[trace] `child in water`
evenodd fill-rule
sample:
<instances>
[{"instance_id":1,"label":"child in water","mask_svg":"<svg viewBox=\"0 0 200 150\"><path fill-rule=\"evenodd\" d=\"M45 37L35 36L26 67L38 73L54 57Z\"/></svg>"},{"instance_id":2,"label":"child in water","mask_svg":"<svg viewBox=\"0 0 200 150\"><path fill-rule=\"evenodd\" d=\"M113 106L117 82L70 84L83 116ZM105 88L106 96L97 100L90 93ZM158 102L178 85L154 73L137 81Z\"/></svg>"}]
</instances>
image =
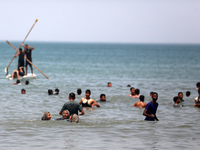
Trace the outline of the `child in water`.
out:
<instances>
[{"instance_id":1,"label":"child in water","mask_svg":"<svg viewBox=\"0 0 200 150\"><path fill-rule=\"evenodd\" d=\"M50 112L44 112L43 116L42 116L41 120L50 120L51 119L51 115Z\"/></svg>"}]
</instances>

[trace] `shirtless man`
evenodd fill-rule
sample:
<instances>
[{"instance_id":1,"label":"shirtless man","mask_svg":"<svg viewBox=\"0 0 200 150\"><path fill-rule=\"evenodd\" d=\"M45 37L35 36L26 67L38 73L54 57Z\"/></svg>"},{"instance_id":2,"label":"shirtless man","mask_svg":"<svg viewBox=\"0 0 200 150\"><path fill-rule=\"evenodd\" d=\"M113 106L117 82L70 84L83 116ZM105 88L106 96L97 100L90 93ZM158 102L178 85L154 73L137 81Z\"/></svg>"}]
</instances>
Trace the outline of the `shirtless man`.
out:
<instances>
[{"instance_id":1,"label":"shirtless man","mask_svg":"<svg viewBox=\"0 0 200 150\"><path fill-rule=\"evenodd\" d=\"M130 89L131 94L127 96L131 96L132 97L136 95L135 93L135 89L136 88L132 87Z\"/></svg>"},{"instance_id":2,"label":"shirtless man","mask_svg":"<svg viewBox=\"0 0 200 150\"><path fill-rule=\"evenodd\" d=\"M133 106L134 107L145 108L147 104L145 102L144 104L145 96L144 95L140 95L139 100L140 98L140 102L136 102Z\"/></svg>"},{"instance_id":3,"label":"shirtless man","mask_svg":"<svg viewBox=\"0 0 200 150\"><path fill-rule=\"evenodd\" d=\"M85 95L86 97L85 98L81 98L80 102L78 103L83 105L81 106L83 107L90 107L95 106L100 107L100 106L94 99L90 98L91 92L89 89L85 91Z\"/></svg>"},{"instance_id":4,"label":"shirtless man","mask_svg":"<svg viewBox=\"0 0 200 150\"><path fill-rule=\"evenodd\" d=\"M135 89L135 95L134 95L131 97L138 98L140 97L139 93L140 95L140 90L139 89Z\"/></svg>"}]
</instances>

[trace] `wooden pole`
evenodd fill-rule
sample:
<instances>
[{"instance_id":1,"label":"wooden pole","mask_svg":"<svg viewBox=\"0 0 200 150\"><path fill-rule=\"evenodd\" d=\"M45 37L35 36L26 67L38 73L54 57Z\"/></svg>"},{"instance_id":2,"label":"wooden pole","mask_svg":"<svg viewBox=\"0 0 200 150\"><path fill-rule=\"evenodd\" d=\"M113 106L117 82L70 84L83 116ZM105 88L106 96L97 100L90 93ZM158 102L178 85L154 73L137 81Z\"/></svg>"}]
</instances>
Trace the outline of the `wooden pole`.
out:
<instances>
[{"instance_id":1,"label":"wooden pole","mask_svg":"<svg viewBox=\"0 0 200 150\"><path fill-rule=\"evenodd\" d=\"M29 60L28 60L26 56L23 57L31 64L41 73L48 79L50 78L48 77L39 69ZM8 41L6 41L10 46L14 48L17 52L18 54L18 50Z\"/></svg>"},{"instance_id":2,"label":"wooden pole","mask_svg":"<svg viewBox=\"0 0 200 150\"><path fill-rule=\"evenodd\" d=\"M38 20L39 19L35 19L35 21L31 28L24 39L19 48L21 47L21 46L25 41L28 36L35 25ZM11 60L8 66L7 67L6 69L5 67L5 71L8 75L8 69L14 59L16 54L18 53L18 50ZM7 42L7 41L6 40L6 42Z\"/></svg>"}]
</instances>

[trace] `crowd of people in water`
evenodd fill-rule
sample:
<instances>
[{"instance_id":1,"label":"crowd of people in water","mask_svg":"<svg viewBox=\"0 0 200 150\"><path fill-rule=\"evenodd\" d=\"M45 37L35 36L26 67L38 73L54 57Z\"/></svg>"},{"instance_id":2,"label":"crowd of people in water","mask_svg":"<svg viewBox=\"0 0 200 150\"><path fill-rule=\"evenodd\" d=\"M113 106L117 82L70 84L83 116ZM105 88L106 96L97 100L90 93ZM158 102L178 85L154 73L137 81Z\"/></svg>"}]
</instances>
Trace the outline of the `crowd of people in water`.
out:
<instances>
[{"instance_id":1,"label":"crowd of people in water","mask_svg":"<svg viewBox=\"0 0 200 150\"><path fill-rule=\"evenodd\" d=\"M78 102L75 101L76 95L74 92L70 93L68 97L69 101L64 104L59 113L63 117L55 119L58 120L65 120L70 122L74 122L78 123L79 121L79 115L84 115L85 113L83 109L83 108L88 107L100 107L100 104L97 102L107 102L106 98L106 94L101 94L100 96L100 100L96 101L90 97L91 93L91 92L88 88L85 92L85 97L81 98L82 99ZM127 87L131 87L130 90L130 95L127 95L134 98L138 98L140 101L133 104L133 108L134 107L144 108L143 115L145 116L145 120L148 121L159 121L159 120L156 115L156 112L159 104L157 102L158 97L158 93L154 92L150 92L150 96L152 99L149 103L145 103L145 97L144 95L140 95L140 90L130 86L131 85L127 85ZM177 107L182 107L184 102L183 97L183 92L179 92L178 95L173 98L174 105L172 106ZM199 81L196 85L196 89L198 90L198 97L195 98L195 104L192 106L199 107L200 107L200 83ZM51 120L51 116L50 112L44 112L44 113L41 120ZM54 91L54 93L52 89L48 89L48 95L59 95L59 90L57 87ZM78 90L77 88L77 95L81 95L83 91L79 88ZM189 97L191 93L190 91L186 91L185 96ZM108 87L112 87L112 83L108 81L107 86ZM26 90L22 88L21 93L22 94L26 94ZM25 83L27 86L29 83L28 79ZM20 84L20 83L21 82L17 83Z\"/></svg>"}]
</instances>

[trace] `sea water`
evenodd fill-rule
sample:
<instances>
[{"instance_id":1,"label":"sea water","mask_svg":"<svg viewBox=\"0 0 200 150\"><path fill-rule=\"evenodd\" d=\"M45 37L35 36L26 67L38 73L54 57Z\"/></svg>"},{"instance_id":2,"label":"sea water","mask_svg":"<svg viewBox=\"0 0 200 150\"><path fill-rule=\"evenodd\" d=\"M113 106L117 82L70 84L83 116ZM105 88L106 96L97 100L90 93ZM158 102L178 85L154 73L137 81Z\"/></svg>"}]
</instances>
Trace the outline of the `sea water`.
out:
<instances>
[{"instance_id":1,"label":"sea water","mask_svg":"<svg viewBox=\"0 0 200 150\"><path fill-rule=\"evenodd\" d=\"M4 70L8 65L16 51L5 42L0 42L0 114L0 149L89 149L191 149L199 149L200 127L200 109L193 107L194 103L194 99L198 94L196 88L196 83L200 81L200 45L156 44L114 44L92 43L80 43L28 42L29 45L35 48L32 53L33 64L50 79L46 79L37 69L33 68L38 79L29 80L30 84L12 85L15 81L6 79L6 74ZM109 102L104 103L100 103L101 108L85 109L85 115L81 116L78 124L64 121L56 121L55 119L60 117L59 112L64 103L68 101L68 96L70 92L76 93L78 88L82 88L83 94L75 98L78 103L83 96L86 89L91 89L91 98L98 101L100 94L105 93ZM144 121L143 109L132 107L135 102L139 101L138 98L127 97L130 93L130 87L126 87L129 83L134 88L140 88L140 94L144 95L146 104L151 101L149 94L152 90L158 93L158 105L157 116L160 121L156 122L150 122ZM176 108L173 107L173 97L177 96L178 92L184 92L184 107ZM41 121L42 113L49 110L53 118L49 121ZM18 60L16 57L8 69L9 74L16 68ZM56 87L60 90L60 94L51 96L47 94L48 89L55 90ZM21 42L10 42L18 49ZM185 96L185 91L190 91L192 96L188 97ZM22 88L26 89L26 94L22 96L21 91ZM107 87L107 82L112 82L112 87Z\"/></svg>"}]
</instances>

